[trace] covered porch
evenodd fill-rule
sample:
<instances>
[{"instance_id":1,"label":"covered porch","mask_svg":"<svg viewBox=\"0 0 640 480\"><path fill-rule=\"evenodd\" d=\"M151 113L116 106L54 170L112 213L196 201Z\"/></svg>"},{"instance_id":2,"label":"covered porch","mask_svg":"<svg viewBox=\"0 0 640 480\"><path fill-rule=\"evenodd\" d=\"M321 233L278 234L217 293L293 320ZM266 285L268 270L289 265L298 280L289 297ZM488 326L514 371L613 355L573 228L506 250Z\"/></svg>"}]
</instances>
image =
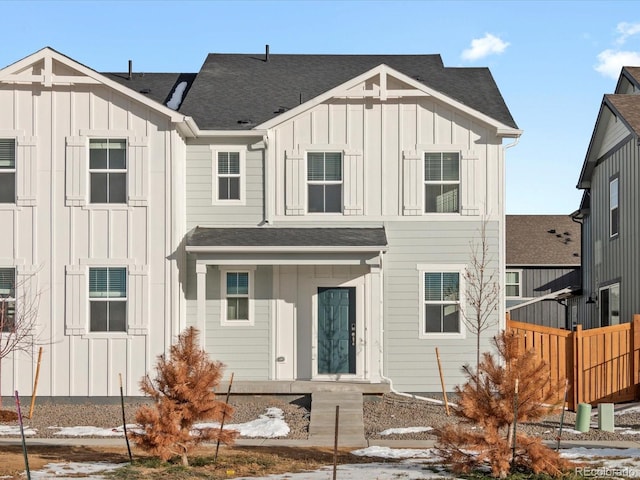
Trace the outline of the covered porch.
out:
<instances>
[{"instance_id":1,"label":"covered porch","mask_svg":"<svg viewBox=\"0 0 640 480\"><path fill-rule=\"evenodd\" d=\"M331 388L337 383L347 385L385 384L381 370L382 341L383 255L387 248L384 228L197 228L188 234L186 249L195 262L195 310L188 322L200 329L202 346L214 358L223 362L235 374L234 391L241 389L248 393L311 393L313 389Z\"/></svg>"}]
</instances>

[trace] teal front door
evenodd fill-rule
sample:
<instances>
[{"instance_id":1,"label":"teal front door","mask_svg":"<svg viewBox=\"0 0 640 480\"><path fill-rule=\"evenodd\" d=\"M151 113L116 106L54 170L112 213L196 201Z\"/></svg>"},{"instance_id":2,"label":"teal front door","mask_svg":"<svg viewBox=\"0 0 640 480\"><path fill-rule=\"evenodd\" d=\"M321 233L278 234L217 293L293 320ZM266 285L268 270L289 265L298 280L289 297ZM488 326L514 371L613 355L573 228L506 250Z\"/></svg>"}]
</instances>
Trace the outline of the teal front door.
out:
<instances>
[{"instance_id":1,"label":"teal front door","mask_svg":"<svg viewBox=\"0 0 640 480\"><path fill-rule=\"evenodd\" d=\"M338 287L334 288L318 287L318 337L317 341L318 347L318 374L356 374L356 340L355 287Z\"/></svg>"}]
</instances>

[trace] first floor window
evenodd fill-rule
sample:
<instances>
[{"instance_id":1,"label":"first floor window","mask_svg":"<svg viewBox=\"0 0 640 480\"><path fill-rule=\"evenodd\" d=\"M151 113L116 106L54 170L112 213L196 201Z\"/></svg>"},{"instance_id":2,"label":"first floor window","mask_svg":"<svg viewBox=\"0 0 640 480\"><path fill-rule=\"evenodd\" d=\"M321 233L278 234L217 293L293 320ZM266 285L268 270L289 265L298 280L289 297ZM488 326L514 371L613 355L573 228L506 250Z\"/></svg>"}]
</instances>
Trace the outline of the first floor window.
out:
<instances>
[{"instance_id":1,"label":"first floor window","mask_svg":"<svg viewBox=\"0 0 640 480\"><path fill-rule=\"evenodd\" d=\"M444 152L440 153L430 152L426 152L424 159L425 208L425 213L459 213L460 169L460 157L459 153L453 152Z\"/></svg>"},{"instance_id":2,"label":"first floor window","mask_svg":"<svg viewBox=\"0 0 640 480\"><path fill-rule=\"evenodd\" d=\"M226 270L222 272L222 325L249 325L253 324L251 303L252 299L252 278L253 276L251 271Z\"/></svg>"},{"instance_id":3,"label":"first floor window","mask_svg":"<svg viewBox=\"0 0 640 480\"><path fill-rule=\"evenodd\" d=\"M126 139L91 139L89 147L90 199L90 203L112 203L123 204L127 202L127 174Z\"/></svg>"},{"instance_id":4,"label":"first floor window","mask_svg":"<svg viewBox=\"0 0 640 480\"><path fill-rule=\"evenodd\" d=\"M424 272L424 333L460 333L460 272Z\"/></svg>"},{"instance_id":5,"label":"first floor window","mask_svg":"<svg viewBox=\"0 0 640 480\"><path fill-rule=\"evenodd\" d=\"M0 268L0 332L12 332L15 326L15 309L16 273L14 268Z\"/></svg>"},{"instance_id":6,"label":"first floor window","mask_svg":"<svg viewBox=\"0 0 640 480\"><path fill-rule=\"evenodd\" d=\"M90 268L89 273L90 326L90 332L126 332L127 293L126 284L127 270L122 267L106 267L104 268Z\"/></svg>"},{"instance_id":7,"label":"first floor window","mask_svg":"<svg viewBox=\"0 0 640 480\"><path fill-rule=\"evenodd\" d=\"M16 158L15 139L0 139L0 203L16 203Z\"/></svg>"},{"instance_id":8,"label":"first floor window","mask_svg":"<svg viewBox=\"0 0 640 480\"><path fill-rule=\"evenodd\" d=\"M620 293L619 284L613 284L600 289L599 305L600 307L600 327L605 326L616 325L620 323Z\"/></svg>"},{"instance_id":9,"label":"first floor window","mask_svg":"<svg viewBox=\"0 0 640 480\"><path fill-rule=\"evenodd\" d=\"M241 200L241 190L240 152L218 152L217 157L218 194L218 200Z\"/></svg>"},{"instance_id":10,"label":"first floor window","mask_svg":"<svg viewBox=\"0 0 640 480\"><path fill-rule=\"evenodd\" d=\"M342 213L342 154L338 152L308 152L307 157L308 213Z\"/></svg>"},{"instance_id":11,"label":"first floor window","mask_svg":"<svg viewBox=\"0 0 640 480\"><path fill-rule=\"evenodd\" d=\"M505 284L506 294L507 297L521 297L520 271L507 271L506 274Z\"/></svg>"}]
</instances>

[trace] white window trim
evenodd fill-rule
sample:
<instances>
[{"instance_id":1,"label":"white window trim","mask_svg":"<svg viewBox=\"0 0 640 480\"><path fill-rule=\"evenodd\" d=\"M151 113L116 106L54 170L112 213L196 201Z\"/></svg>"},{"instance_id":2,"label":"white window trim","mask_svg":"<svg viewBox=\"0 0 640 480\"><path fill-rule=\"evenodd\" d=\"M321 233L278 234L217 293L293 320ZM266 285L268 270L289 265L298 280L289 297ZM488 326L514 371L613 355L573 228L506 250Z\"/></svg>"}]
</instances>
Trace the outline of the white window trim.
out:
<instances>
[{"instance_id":1,"label":"white window trim","mask_svg":"<svg viewBox=\"0 0 640 480\"><path fill-rule=\"evenodd\" d=\"M417 264L419 287L419 339L462 339L466 338L466 328L463 311L466 307L466 288L464 276L466 265L460 264ZM443 333L444 332L432 333L426 333L424 278L425 273L459 273L459 332Z\"/></svg>"},{"instance_id":2,"label":"white window trim","mask_svg":"<svg viewBox=\"0 0 640 480\"><path fill-rule=\"evenodd\" d=\"M435 215L439 216L446 215L450 215L461 216L462 207L462 165L463 153L461 149L449 147L447 148L426 148L421 149L421 162L422 166L421 170L422 174L421 180L422 200L422 205L423 215ZM438 153L442 154L447 153L454 153L458 154L458 181L429 181L425 180L425 153ZM438 185L458 185L458 210L454 212L426 212L426 195L425 188L427 184Z\"/></svg>"},{"instance_id":3,"label":"white window trim","mask_svg":"<svg viewBox=\"0 0 640 480\"><path fill-rule=\"evenodd\" d=\"M616 176L610 179L609 184L609 234L610 238L614 238L619 235L620 225L620 193L619 191L620 187L619 176ZM613 215L615 209L617 217L617 231L613 233ZM612 202L612 198L611 194L612 190L612 187L615 182L616 187L616 191L615 206Z\"/></svg>"},{"instance_id":4,"label":"white window trim","mask_svg":"<svg viewBox=\"0 0 640 480\"><path fill-rule=\"evenodd\" d=\"M238 327L245 326L254 326L255 322L254 307L254 277L255 267L240 266L236 267L230 266L226 266L220 269L220 326L234 326ZM249 285L248 292L248 320L227 320L227 304L226 277L227 273L248 273L248 281Z\"/></svg>"},{"instance_id":5,"label":"white window trim","mask_svg":"<svg viewBox=\"0 0 640 480\"><path fill-rule=\"evenodd\" d=\"M330 148L332 147L323 148L316 146L313 148L308 148L305 150L304 161L304 188L306 211L307 215L318 215L323 216L332 215L330 216L344 215L345 175L345 148ZM308 181L308 153L339 153L341 156L341 181ZM340 203L341 208L339 212L309 212L309 185L342 185Z\"/></svg>"},{"instance_id":6,"label":"white window trim","mask_svg":"<svg viewBox=\"0 0 640 480\"><path fill-rule=\"evenodd\" d=\"M509 299L519 299L523 298L522 295L522 277L523 269L506 269L505 274L505 297ZM508 273L518 273L518 284L512 283L508 283L506 278ZM514 296L507 295L507 286L511 285L517 285L519 294Z\"/></svg>"},{"instance_id":7,"label":"white window trim","mask_svg":"<svg viewBox=\"0 0 640 480\"><path fill-rule=\"evenodd\" d=\"M115 136L117 135L106 135L104 136L95 134L87 137L86 144L87 152L86 150L87 186L87 198L86 205L94 207L112 207L119 208L126 207L129 203L129 178L131 174L130 169L130 137L127 135ZM90 159L91 141L100 139L113 140L124 140L126 144L125 149L125 169L91 169ZM125 202L91 202L91 173L125 174Z\"/></svg>"},{"instance_id":8,"label":"white window trim","mask_svg":"<svg viewBox=\"0 0 640 480\"><path fill-rule=\"evenodd\" d=\"M210 147L211 151L212 167L212 205L246 205L246 148L235 146L216 145ZM239 152L239 157L240 199L219 199L218 172L218 153L225 153L228 152Z\"/></svg>"},{"instance_id":9,"label":"white window trim","mask_svg":"<svg viewBox=\"0 0 640 480\"><path fill-rule=\"evenodd\" d=\"M86 271L86 272L87 304L86 329L86 334L92 337L101 336L113 337L114 336L127 336L130 323L129 315L130 285L129 267L121 264L106 264L95 265L91 264ZM105 301L122 301L126 303L125 312L125 331L95 331L91 330L91 302L103 302ZM91 297L89 284L90 278L90 270L99 268L118 269L124 268L126 286L125 297Z\"/></svg>"}]
</instances>

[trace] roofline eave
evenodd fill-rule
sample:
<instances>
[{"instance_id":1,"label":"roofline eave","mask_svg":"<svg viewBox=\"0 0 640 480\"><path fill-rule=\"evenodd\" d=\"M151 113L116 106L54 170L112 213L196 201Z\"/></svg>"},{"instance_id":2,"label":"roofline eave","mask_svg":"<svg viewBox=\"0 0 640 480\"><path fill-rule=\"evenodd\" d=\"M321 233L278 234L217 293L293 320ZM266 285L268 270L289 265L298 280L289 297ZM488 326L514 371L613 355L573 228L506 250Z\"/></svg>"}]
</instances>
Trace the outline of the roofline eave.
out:
<instances>
[{"instance_id":1,"label":"roofline eave","mask_svg":"<svg viewBox=\"0 0 640 480\"><path fill-rule=\"evenodd\" d=\"M329 247L325 246L232 246L192 246L186 245L185 250L189 253L260 253L264 252L279 253L334 253L338 252L343 253L375 253L386 252L389 246L333 246Z\"/></svg>"}]
</instances>

